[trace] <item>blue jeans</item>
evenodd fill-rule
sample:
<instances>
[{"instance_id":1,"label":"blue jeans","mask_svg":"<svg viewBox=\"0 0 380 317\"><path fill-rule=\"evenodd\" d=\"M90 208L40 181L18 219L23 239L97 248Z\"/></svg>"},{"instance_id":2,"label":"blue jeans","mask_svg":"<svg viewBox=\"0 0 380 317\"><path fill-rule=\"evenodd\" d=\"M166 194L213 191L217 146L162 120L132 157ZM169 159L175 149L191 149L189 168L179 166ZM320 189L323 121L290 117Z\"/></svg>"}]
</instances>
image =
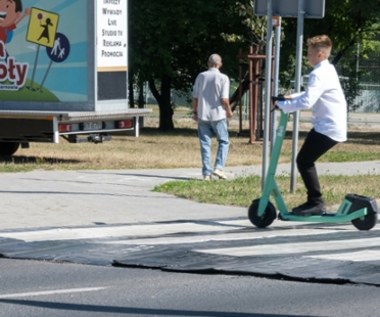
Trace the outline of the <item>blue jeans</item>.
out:
<instances>
[{"instance_id":1,"label":"blue jeans","mask_svg":"<svg viewBox=\"0 0 380 317\"><path fill-rule=\"evenodd\" d=\"M211 161L211 145L212 137L216 136L218 144L217 152L215 160L214 168L217 169L223 170L226 162L228 153L229 145L229 138L227 124L227 120L225 119L218 121L203 121L198 119L198 134L200 142L201 153L202 161L202 173L204 176L212 174Z\"/></svg>"}]
</instances>

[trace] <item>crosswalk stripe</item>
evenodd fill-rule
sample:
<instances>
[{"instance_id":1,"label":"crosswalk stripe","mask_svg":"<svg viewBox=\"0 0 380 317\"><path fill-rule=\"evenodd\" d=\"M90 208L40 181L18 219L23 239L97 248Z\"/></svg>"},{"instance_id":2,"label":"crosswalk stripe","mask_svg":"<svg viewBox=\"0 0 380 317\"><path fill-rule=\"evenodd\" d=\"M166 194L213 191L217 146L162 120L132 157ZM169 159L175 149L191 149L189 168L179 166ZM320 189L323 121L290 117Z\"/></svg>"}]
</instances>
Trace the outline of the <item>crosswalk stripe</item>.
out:
<instances>
[{"instance_id":1,"label":"crosswalk stripe","mask_svg":"<svg viewBox=\"0 0 380 317\"><path fill-rule=\"evenodd\" d=\"M329 234L335 232L334 230L326 229L311 230L309 229L293 229L295 230L273 231L260 231L228 232L222 231L218 234L201 234L197 233L189 236L176 236L156 237L125 239L104 242L107 244L134 245L160 245L183 244L207 242L213 241L217 242L228 241L253 240L260 240L265 238L290 237L298 237Z\"/></svg>"},{"instance_id":2,"label":"crosswalk stripe","mask_svg":"<svg viewBox=\"0 0 380 317\"><path fill-rule=\"evenodd\" d=\"M204 249L200 249L194 250L198 252L219 255L239 257L250 256L279 255L299 254L314 251L331 251L352 249L356 247L378 247L380 244L380 238L368 238L366 239L352 239L333 241L324 241L302 242L298 243L296 242L288 243L268 244L244 247L226 248Z\"/></svg>"},{"instance_id":3,"label":"crosswalk stripe","mask_svg":"<svg viewBox=\"0 0 380 317\"><path fill-rule=\"evenodd\" d=\"M64 240L93 239L118 238L125 238L122 240L116 241L108 243L123 244L170 244L212 241L256 239L280 237L288 237L308 235L317 235L337 232L333 228L325 229L320 228L316 229L305 229L301 228L280 230L257 230L246 220L231 220L229 221L216 221L211 223L205 222L187 222L152 224L146 224L107 226L103 226L80 228L55 228L40 230L35 230L8 232L0 232L0 237L21 240L27 242L34 242ZM346 230L357 231L351 226L347 226ZM182 237L170 237L175 234L184 234ZM186 236L185 233L189 233L194 235ZM246 231L241 232L242 228ZM139 237L145 237L140 240Z\"/></svg>"},{"instance_id":4,"label":"crosswalk stripe","mask_svg":"<svg viewBox=\"0 0 380 317\"><path fill-rule=\"evenodd\" d=\"M343 261L362 262L379 261L380 257L380 250L364 250L366 251L362 251L341 253L323 254L319 255L305 256L307 258L311 258L327 260L339 260Z\"/></svg>"},{"instance_id":5,"label":"crosswalk stripe","mask_svg":"<svg viewBox=\"0 0 380 317\"><path fill-rule=\"evenodd\" d=\"M137 236L144 236L165 235L178 233L195 232L202 232L206 231L211 232L216 232L221 230L221 227L211 225L188 223L179 223L177 224L173 224L133 225L85 228L60 228L32 231L28 231L4 233L0 233L0 236L6 238L18 239L27 242L49 241L60 240L92 239L99 238L108 238L127 237L131 238ZM237 230L242 228L238 226L233 228L230 227L229 230Z\"/></svg>"},{"instance_id":6,"label":"crosswalk stripe","mask_svg":"<svg viewBox=\"0 0 380 317\"><path fill-rule=\"evenodd\" d=\"M104 239L100 243L107 245L143 245L156 246L185 245L195 253L236 257L294 255L298 254L305 258L325 260L343 260L360 262L380 259L380 251L374 250L357 251L353 249L377 247L380 245L380 237L363 237L356 235L357 238L333 240L331 236L338 237L342 234L358 231L349 224L339 226L339 230L332 226L289 226L281 226L267 230L258 229L252 226L248 220L234 219L232 220L215 220L194 222L190 221L183 221L164 223L156 223L103 226L80 228L54 228L39 230L31 230L8 232L0 232L0 238L8 238L26 242L65 241L72 241L90 239ZM215 242L226 243L231 242L231 246L218 248L209 244ZM370 232L380 231L380 228L375 228ZM319 236L315 241L311 241L313 236ZM321 241L321 237L325 237L326 241ZM349 249L353 252L343 252ZM241 246L238 241L242 241Z\"/></svg>"}]
</instances>

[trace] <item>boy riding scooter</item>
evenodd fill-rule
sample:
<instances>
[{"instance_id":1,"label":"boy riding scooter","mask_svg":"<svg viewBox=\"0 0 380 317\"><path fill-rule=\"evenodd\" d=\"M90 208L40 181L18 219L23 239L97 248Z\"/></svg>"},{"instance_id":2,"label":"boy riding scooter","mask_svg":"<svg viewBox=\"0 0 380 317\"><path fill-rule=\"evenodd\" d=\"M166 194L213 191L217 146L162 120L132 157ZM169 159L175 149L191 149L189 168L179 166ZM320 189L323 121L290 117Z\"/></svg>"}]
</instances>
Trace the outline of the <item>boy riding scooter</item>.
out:
<instances>
[{"instance_id":1,"label":"boy riding scooter","mask_svg":"<svg viewBox=\"0 0 380 317\"><path fill-rule=\"evenodd\" d=\"M305 109L312 109L312 121L313 127L307 136L297 156L297 166L307 190L307 201L299 206L292 209L292 214L305 216L318 215L323 215L326 211L322 196L321 189L315 164L316 160L338 143L343 142L347 140L347 105L339 80L335 67L328 60L332 47L332 42L327 35L318 35L307 40L308 52L307 57L310 65L315 69L310 73L306 91L299 93L284 96L284 100L276 102L278 107L286 113L292 112Z\"/></svg>"}]
</instances>

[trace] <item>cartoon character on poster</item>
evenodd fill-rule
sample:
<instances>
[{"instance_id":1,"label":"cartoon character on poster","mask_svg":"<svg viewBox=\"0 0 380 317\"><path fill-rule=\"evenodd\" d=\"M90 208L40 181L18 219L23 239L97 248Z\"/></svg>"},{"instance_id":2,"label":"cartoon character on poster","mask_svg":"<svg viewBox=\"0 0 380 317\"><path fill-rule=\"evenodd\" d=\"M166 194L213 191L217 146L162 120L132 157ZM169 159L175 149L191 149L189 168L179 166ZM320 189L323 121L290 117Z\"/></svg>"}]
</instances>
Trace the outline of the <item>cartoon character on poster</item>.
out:
<instances>
[{"instance_id":1,"label":"cartoon character on poster","mask_svg":"<svg viewBox=\"0 0 380 317\"><path fill-rule=\"evenodd\" d=\"M0 56L6 56L5 48L5 44L11 42L13 35L13 30L16 29L17 25L22 19L30 14L30 8L26 8L23 12L22 0L0 0L0 43L1 41L0 50Z\"/></svg>"},{"instance_id":2,"label":"cartoon character on poster","mask_svg":"<svg viewBox=\"0 0 380 317\"><path fill-rule=\"evenodd\" d=\"M77 32L87 29L87 13L88 5L87 1L59 0L0 0L0 99L4 101L23 101L30 102L35 101L58 102L82 102L88 100L88 45L87 32Z\"/></svg>"},{"instance_id":3,"label":"cartoon character on poster","mask_svg":"<svg viewBox=\"0 0 380 317\"><path fill-rule=\"evenodd\" d=\"M28 69L28 64L24 63L19 63L11 56L9 54L6 49L6 44L11 42L13 36L13 32L16 28L18 23L26 16L30 15L30 9L28 8L23 11L21 0L0 0L0 77L0 90L17 90L24 86Z\"/></svg>"}]
</instances>

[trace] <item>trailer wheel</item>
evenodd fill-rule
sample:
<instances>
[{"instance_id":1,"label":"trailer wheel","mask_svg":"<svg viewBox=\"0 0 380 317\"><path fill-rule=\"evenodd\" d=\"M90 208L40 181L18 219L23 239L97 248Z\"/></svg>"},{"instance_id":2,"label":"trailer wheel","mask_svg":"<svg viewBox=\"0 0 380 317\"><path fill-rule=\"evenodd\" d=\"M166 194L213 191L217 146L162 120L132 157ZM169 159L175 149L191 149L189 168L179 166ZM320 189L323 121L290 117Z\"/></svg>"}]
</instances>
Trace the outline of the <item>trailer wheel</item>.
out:
<instances>
[{"instance_id":1,"label":"trailer wheel","mask_svg":"<svg viewBox=\"0 0 380 317\"><path fill-rule=\"evenodd\" d=\"M376 224L378 221L378 214L376 213L371 212L364 216L365 217L355 219L350 222L353 224L354 228L355 227L359 230L369 230L373 228Z\"/></svg>"},{"instance_id":2,"label":"trailer wheel","mask_svg":"<svg viewBox=\"0 0 380 317\"><path fill-rule=\"evenodd\" d=\"M6 157L8 156L12 156L18 149L20 145L18 142L0 142L0 156Z\"/></svg>"},{"instance_id":3,"label":"trailer wheel","mask_svg":"<svg viewBox=\"0 0 380 317\"><path fill-rule=\"evenodd\" d=\"M264 228L268 226L276 219L277 215L276 209L272 203L268 201L268 204L263 215L264 216L258 216L258 212L260 199L256 199L254 200L253 200L248 210L248 217L252 224L259 228Z\"/></svg>"}]
</instances>

